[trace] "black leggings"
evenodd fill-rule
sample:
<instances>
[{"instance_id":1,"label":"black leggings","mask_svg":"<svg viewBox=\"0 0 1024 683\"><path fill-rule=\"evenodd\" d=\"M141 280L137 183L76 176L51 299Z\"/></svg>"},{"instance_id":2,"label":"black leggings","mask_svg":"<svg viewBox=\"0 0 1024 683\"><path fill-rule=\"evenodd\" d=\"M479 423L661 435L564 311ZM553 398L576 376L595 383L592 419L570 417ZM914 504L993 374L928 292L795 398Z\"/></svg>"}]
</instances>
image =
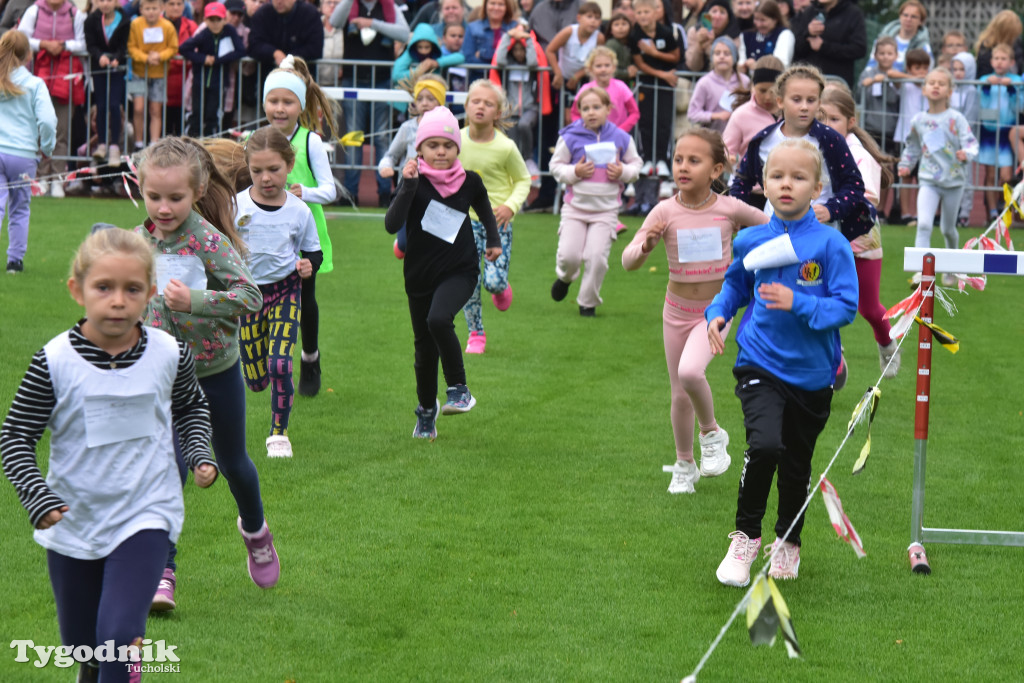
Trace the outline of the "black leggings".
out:
<instances>
[{"instance_id":1,"label":"black leggings","mask_svg":"<svg viewBox=\"0 0 1024 683\"><path fill-rule=\"evenodd\" d=\"M318 349L319 325L319 311L315 295L315 289L316 271L310 277L302 280L301 291L301 307L302 313L300 322L302 351L308 354L314 354Z\"/></svg>"},{"instance_id":2,"label":"black leggings","mask_svg":"<svg viewBox=\"0 0 1024 683\"><path fill-rule=\"evenodd\" d=\"M439 359L448 386L466 383L461 344L455 332L454 318L466 304L476 287L477 274L462 273L449 277L440 283L433 292L423 295L408 294L409 307L414 335L417 394L420 405L428 409L433 407L438 393L437 371Z\"/></svg>"}]
</instances>

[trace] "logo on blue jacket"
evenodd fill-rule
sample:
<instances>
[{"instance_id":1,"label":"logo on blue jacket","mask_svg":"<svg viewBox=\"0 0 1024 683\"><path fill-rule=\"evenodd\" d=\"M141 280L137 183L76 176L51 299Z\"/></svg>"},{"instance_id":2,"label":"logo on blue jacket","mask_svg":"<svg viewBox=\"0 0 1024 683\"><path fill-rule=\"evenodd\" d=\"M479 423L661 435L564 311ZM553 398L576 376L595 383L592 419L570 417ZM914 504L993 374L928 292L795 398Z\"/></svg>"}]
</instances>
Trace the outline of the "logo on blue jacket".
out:
<instances>
[{"instance_id":1,"label":"logo on blue jacket","mask_svg":"<svg viewBox=\"0 0 1024 683\"><path fill-rule=\"evenodd\" d=\"M799 277L797 284L803 286L817 286L821 284L822 268L818 261L811 259L802 263L799 270Z\"/></svg>"}]
</instances>

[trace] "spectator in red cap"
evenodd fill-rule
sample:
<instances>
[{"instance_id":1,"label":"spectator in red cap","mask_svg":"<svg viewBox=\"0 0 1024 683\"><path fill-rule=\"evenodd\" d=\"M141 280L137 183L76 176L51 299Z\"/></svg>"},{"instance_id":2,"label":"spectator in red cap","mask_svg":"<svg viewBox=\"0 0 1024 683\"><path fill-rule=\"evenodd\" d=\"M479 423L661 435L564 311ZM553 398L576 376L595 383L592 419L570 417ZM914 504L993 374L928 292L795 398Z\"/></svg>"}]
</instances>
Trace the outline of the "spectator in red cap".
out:
<instances>
[{"instance_id":1,"label":"spectator in red cap","mask_svg":"<svg viewBox=\"0 0 1024 683\"><path fill-rule=\"evenodd\" d=\"M194 73L192 87L192 113L189 125L189 134L198 137L217 135L221 131L225 77L228 66L245 56L245 45L233 26L226 21L227 9L222 2L210 2L204 8L205 30L198 32L181 44L179 51L182 56L194 64Z\"/></svg>"}]
</instances>

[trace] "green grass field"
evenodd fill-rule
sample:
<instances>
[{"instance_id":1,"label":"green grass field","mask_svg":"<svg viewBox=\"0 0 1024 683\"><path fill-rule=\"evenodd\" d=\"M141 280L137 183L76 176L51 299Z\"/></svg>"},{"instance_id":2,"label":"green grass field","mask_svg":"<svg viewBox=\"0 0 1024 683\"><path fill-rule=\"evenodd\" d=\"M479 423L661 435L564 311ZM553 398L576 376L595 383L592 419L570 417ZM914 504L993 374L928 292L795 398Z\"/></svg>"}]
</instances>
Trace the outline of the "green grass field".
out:
<instances>
[{"instance_id":1,"label":"green grass field","mask_svg":"<svg viewBox=\"0 0 1024 683\"><path fill-rule=\"evenodd\" d=\"M626 273L618 262L626 240L615 243L598 319L581 319L571 298L557 305L549 298L557 236L554 216L518 218L511 275L516 299L506 314L485 303L488 352L466 358L469 385L480 404L468 415L440 418L435 443L414 442L412 339L400 272L379 214L331 220L336 272L319 279L325 390L315 399L297 397L290 429L295 458L271 462L262 446L270 422L269 395L248 395L249 443L283 568L279 586L262 592L248 580L233 500L223 480L207 491L188 484L178 572L177 611L150 619L146 637L178 646L180 673L150 674L148 681L678 681L692 670L744 593L719 585L714 575L731 533L745 437L731 374L735 344L708 369L721 425L731 433L733 465L723 477L699 481L696 496L669 496L662 467L675 459L660 319L667 272L661 248L642 271ZM807 514L800 579L781 583L805 657L789 661L781 643L772 649L751 647L742 618L732 626L700 675L700 681L1019 680L1024 666L1018 610L1024 601L1018 570L1023 549L929 544L932 576L911 575L905 551L910 539L915 350L908 343L900 376L884 382L867 469L855 478L849 474L864 437L854 437L830 475L869 555L861 560L835 535L819 497ZM926 526L1024 530L1019 461L1024 451L1024 397L1020 390L1021 280L991 277L987 291L956 298L960 313L936 320L962 340L960 354L934 351ZM32 354L81 315L63 284L71 254L95 220L134 226L144 213L125 200L35 200L25 274L0 277L0 403L5 411ZM44 559L11 486L0 483L0 629L5 643L21 638L56 646L60 640ZM815 479L841 440L855 403L879 375L877 347L866 323L859 319L842 333L851 370L815 456ZM889 306L908 294L901 249L914 241L911 228L886 227L883 301ZM74 671L14 662L15 651L0 645L0 681L71 681ZM771 541L774 495L764 529Z\"/></svg>"}]
</instances>

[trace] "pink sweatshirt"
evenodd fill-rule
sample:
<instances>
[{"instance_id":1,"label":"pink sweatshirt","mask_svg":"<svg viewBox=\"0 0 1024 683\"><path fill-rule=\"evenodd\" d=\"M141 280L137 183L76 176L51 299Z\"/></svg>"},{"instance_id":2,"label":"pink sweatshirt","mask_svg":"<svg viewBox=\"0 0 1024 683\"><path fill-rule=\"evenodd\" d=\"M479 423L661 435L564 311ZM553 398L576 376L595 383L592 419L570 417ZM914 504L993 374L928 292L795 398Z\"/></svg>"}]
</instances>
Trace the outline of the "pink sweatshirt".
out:
<instances>
[{"instance_id":1,"label":"pink sweatshirt","mask_svg":"<svg viewBox=\"0 0 1024 683\"><path fill-rule=\"evenodd\" d=\"M729 154L734 156L738 160L743 158L752 137L770 125L774 124L776 120L772 114L758 105L752 97L749 101L735 109L727 124L723 133L723 139Z\"/></svg>"},{"instance_id":2,"label":"pink sweatshirt","mask_svg":"<svg viewBox=\"0 0 1024 683\"><path fill-rule=\"evenodd\" d=\"M766 224L769 219L763 212L733 197L718 195L713 203L699 210L686 209L678 201L676 195L661 202L649 213L640 229L622 254L622 265L627 270L636 270L644 264L648 255L643 252L643 245L649 230L657 224L667 224L662 236L668 258L669 280L683 283L697 283L723 279L732 258L732 238L740 228ZM700 259L710 250L715 251L720 243L720 258ZM684 247L680 251L681 240Z\"/></svg>"},{"instance_id":3,"label":"pink sweatshirt","mask_svg":"<svg viewBox=\"0 0 1024 683\"><path fill-rule=\"evenodd\" d=\"M710 127L721 132L726 128L726 122L721 120L712 120L712 114L728 110L721 106L722 97L740 87L749 88L749 79L744 75L731 74L728 80L724 79L712 70L698 80L691 97L687 114L688 118L693 122Z\"/></svg>"},{"instance_id":4,"label":"pink sweatshirt","mask_svg":"<svg viewBox=\"0 0 1024 683\"><path fill-rule=\"evenodd\" d=\"M612 105L608 120L627 133L631 131L640 118L638 106L632 90L622 80L612 78L607 91L611 100ZM581 118L577 104L580 95L589 88L593 87L597 84L592 81L581 86L571 108L571 120L575 121Z\"/></svg>"}]
</instances>

